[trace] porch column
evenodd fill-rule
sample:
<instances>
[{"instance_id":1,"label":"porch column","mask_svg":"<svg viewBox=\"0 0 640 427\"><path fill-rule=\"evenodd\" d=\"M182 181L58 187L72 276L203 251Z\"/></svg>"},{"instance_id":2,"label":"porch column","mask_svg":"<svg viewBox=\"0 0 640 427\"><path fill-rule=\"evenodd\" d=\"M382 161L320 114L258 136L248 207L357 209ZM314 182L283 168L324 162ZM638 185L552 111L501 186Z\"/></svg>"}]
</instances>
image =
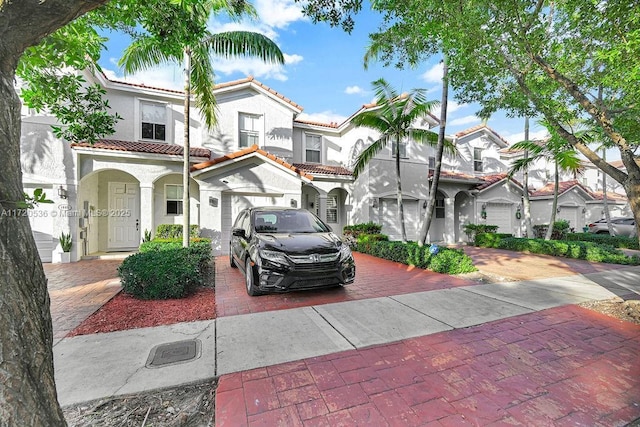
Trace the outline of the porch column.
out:
<instances>
[{"instance_id":1,"label":"porch column","mask_svg":"<svg viewBox=\"0 0 640 427\"><path fill-rule=\"evenodd\" d=\"M152 237L155 237L154 219L153 198L153 183L140 183L140 209L139 213L140 227L140 235L141 241L144 236L145 229L152 232Z\"/></svg>"},{"instance_id":2,"label":"porch column","mask_svg":"<svg viewBox=\"0 0 640 427\"><path fill-rule=\"evenodd\" d=\"M444 198L445 210L444 227L443 238L446 244L450 244L454 243L455 239L455 219L454 202L454 198Z\"/></svg>"},{"instance_id":3,"label":"porch column","mask_svg":"<svg viewBox=\"0 0 640 427\"><path fill-rule=\"evenodd\" d=\"M318 211L320 219L322 219L325 223L327 219L327 195L325 194L320 194L318 200L319 205L319 209Z\"/></svg>"}]
</instances>

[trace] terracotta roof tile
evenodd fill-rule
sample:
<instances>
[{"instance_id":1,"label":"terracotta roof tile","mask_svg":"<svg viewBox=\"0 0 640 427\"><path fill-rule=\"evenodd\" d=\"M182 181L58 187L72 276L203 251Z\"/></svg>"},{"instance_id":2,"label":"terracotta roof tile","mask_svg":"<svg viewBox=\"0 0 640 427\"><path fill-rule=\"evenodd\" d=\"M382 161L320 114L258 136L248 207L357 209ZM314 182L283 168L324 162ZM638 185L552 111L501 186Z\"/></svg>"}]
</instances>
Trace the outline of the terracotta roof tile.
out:
<instances>
[{"instance_id":1,"label":"terracotta roof tile","mask_svg":"<svg viewBox=\"0 0 640 427\"><path fill-rule=\"evenodd\" d=\"M473 175L460 172L449 171L441 170L440 178L448 179L465 180L474 181L478 181L480 178ZM429 170L429 177L433 177L433 170Z\"/></svg>"},{"instance_id":2,"label":"terracotta roof tile","mask_svg":"<svg viewBox=\"0 0 640 427\"><path fill-rule=\"evenodd\" d=\"M257 153L281 165L282 166L295 172L301 176L311 180L313 177L282 159L261 149L256 145L251 146L242 150L227 154L227 155L215 158L211 160L194 165L191 167L191 171L203 170L212 166L249 155L253 153Z\"/></svg>"},{"instance_id":3,"label":"terracotta roof tile","mask_svg":"<svg viewBox=\"0 0 640 427\"><path fill-rule=\"evenodd\" d=\"M629 200L626 196L613 192L608 191L607 194L607 198L608 200L625 202ZM604 198L604 193L601 191L590 191L591 194L595 200L603 200Z\"/></svg>"},{"instance_id":4,"label":"terracotta roof tile","mask_svg":"<svg viewBox=\"0 0 640 427\"><path fill-rule=\"evenodd\" d=\"M353 176L353 172L341 166L335 166L316 164L294 163L293 166L303 171L312 175L320 174L325 175Z\"/></svg>"},{"instance_id":5,"label":"terracotta roof tile","mask_svg":"<svg viewBox=\"0 0 640 427\"><path fill-rule=\"evenodd\" d=\"M522 188L522 184L516 180L512 178L508 178L508 173L499 173L497 174L487 175L478 177L484 182L475 187L479 190L483 190L503 180L508 179Z\"/></svg>"},{"instance_id":6,"label":"terracotta roof tile","mask_svg":"<svg viewBox=\"0 0 640 427\"><path fill-rule=\"evenodd\" d=\"M563 194L571 189L575 187L579 187L588 194L591 195L590 190L581 185L577 180L570 180L568 181L564 181L559 183L559 188L558 193L559 195ZM550 196L554 194L554 183L552 182L543 187L531 193L531 197L537 197Z\"/></svg>"},{"instance_id":7,"label":"terracotta roof tile","mask_svg":"<svg viewBox=\"0 0 640 427\"><path fill-rule=\"evenodd\" d=\"M339 127L338 123L334 122L328 123L324 123L312 121L297 119L295 119L294 122L298 123L311 125L325 127L336 129Z\"/></svg>"},{"instance_id":8,"label":"terracotta roof tile","mask_svg":"<svg viewBox=\"0 0 640 427\"><path fill-rule=\"evenodd\" d=\"M156 142L141 142L106 139L101 139L92 144L84 142L71 144L72 147L98 149L118 151L171 155L183 155L183 147L180 145ZM198 147L193 147L189 150L191 156L196 157L210 158L211 153L209 149Z\"/></svg>"},{"instance_id":9,"label":"terracotta roof tile","mask_svg":"<svg viewBox=\"0 0 640 427\"><path fill-rule=\"evenodd\" d=\"M454 137L461 138L471 134L480 130L485 129L492 134L506 145L510 144L503 138L494 130L488 126L484 123L477 125L472 127L456 133Z\"/></svg>"}]
</instances>

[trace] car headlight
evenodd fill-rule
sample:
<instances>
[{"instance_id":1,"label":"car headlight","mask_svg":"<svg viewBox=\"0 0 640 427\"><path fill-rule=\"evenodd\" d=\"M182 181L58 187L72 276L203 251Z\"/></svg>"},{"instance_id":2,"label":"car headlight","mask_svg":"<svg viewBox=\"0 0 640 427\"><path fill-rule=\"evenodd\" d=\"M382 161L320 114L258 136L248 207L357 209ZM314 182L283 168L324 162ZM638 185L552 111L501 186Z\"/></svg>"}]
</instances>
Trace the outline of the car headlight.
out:
<instances>
[{"instance_id":1,"label":"car headlight","mask_svg":"<svg viewBox=\"0 0 640 427\"><path fill-rule=\"evenodd\" d=\"M351 257L352 255L351 249L350 249L348 245L344 244L343 244L340 249L340 261L343 261Z\"/></svg>"},{"instance_id":2,"label":"car headlight","mask_svg":"<svg viewBox=\"0 0 640 427\"><path fill-rule=\"evenodd\" d=\"M288 264L288 260L286 256L282 253L277 251L265 250L261 250L259 253L261 258L268 261L280 264Z\"/></svg>"}]
</instances>

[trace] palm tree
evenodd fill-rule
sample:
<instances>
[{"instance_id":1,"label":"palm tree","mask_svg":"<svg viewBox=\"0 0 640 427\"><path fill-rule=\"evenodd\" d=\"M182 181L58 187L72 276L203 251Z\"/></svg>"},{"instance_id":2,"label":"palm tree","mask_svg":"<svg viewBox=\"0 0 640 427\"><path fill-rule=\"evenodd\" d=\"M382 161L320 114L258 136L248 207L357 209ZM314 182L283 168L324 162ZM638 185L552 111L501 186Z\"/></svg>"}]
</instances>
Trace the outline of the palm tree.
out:
<instances>
[{"instance_id":1,"label":"palm tree","mask_svg":"<svg viewBox=\"0 0 640 427\"><path fill-rule=\"evenodd\" d=\"M213 92L214 81L213 58L252 57L257 57L266 62L284 64L283 54L274 42L262 34L245 31L232 31L212 34L205 28L210 15L224 12L234 19L244 15L255 16L255 11L249 3L242 1L229 3L224 0L213 0L197 6L188 2L173 1L169 10L176 15L166 17L171 22L175 19L188 19L191 25L184 25L183 28L197 28L192 33L152 32L140 35L125 51L119 63L128 74L165 63L183 61L185 69L184 106L183 214L183 246L189 246L190 224L189 157L190 143L189 126L191 93L194 93L195 105L201 113L208 128L212 129L216 123L216 102Z\"/></svg>"},{"instance_id":2,"label":"palm tree","mask_svg":"<svg viewBox=\"0 0 640 427\"><path fill-rule=\"evenodd\" d=\"M424 89L414 89L408 93L400 94L384 79L380 78L372 83L375 96L375 107L359 114L353 120L353 124L376 130L380 133L379 138L366 148L358 157L354 166L353 175L357 178L372 158L391 142L395 158L397 201L401 226L402 241L407 242L403 205L400 166L401 162L400 145L403 141L410 140L420 143L429 143L433 144L437 142L437 134L425 129L412 127L418 119L425 117L438 102L427 101Z\"/></svg>"},{"instance_id":3,"label":"palm tree","mask_svg":"<svg viewBox=\"0 0 640 427\"><path fill-rule=\"evenodd\" d=\"M540 159L552 160L554 164L554 194L549 225L545 236L545 240L550 240L553 230L553 225L556 220L557 207L560 175L560 171L578 172L581 168L581 162L577 152L568 143L556 130L543 120L541 123L546 127L549 132L548 138L543 141L523 141L515 144L511 147L516 150L524 150L529 155L515 161L509 172L510 176L521 170L527 169L535 162ZM571 134L576 134L572 130Z\"/></svg>"}]
</instances>

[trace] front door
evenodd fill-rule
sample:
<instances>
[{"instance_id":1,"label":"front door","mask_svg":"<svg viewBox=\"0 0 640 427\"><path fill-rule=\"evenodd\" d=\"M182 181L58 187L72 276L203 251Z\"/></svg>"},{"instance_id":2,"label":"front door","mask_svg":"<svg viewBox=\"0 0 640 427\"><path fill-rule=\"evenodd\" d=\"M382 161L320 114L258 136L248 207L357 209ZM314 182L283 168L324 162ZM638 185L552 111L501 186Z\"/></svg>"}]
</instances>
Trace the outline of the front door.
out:
<instances>
[{"instance_id":1,"label":"front door","mask_svg":"<svg viewBox=\"0 0 640 427\"><path fill-rule=\"evenodd\" d=\"M138 247L140 242L138 198L138 184L134 183L125 183L109 182L109 202L108 212L104 212L108 217L108 228L109 232L108 249L110 250L133 249Z\"/></svg>"}]
</instances>

